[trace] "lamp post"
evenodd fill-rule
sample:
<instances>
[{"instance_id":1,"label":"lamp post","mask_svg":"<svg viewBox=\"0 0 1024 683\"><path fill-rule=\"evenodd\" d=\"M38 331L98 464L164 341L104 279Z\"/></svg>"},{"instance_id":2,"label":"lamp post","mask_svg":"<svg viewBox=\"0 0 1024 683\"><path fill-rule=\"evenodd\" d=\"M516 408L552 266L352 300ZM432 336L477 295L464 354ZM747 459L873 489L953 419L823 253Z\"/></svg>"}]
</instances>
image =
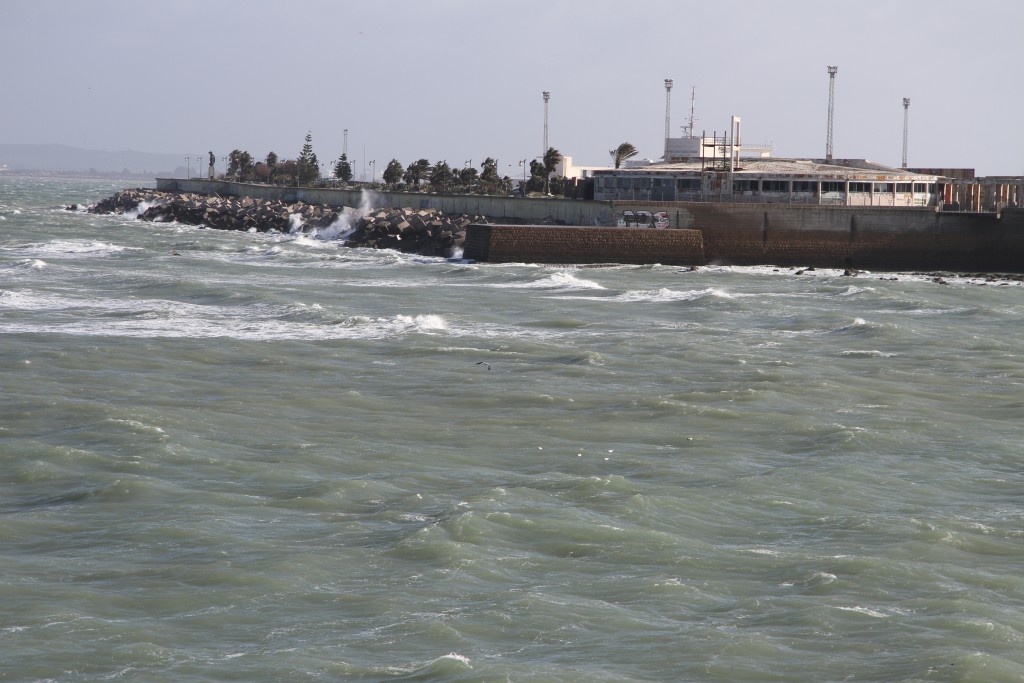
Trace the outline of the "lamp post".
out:
<instances>
[{"instance_id":1,"label":"lamp post","mask_svg":"<svg viewBox=\"0 0 1024 683\"><path fill-rule=\"evenodd\" d=\"M228 159L225 155L225 157L222 157L222 161L224 164L224 172L223 172L225 180L227 180L228 163Z\"/></svg>"},{"instance_id":2,"label":"lamp post","mask_svg":"<svg viewBox=\"0 0 1024 683\"><path fill-rule=\"evenodd\" d=\"M187 168L187 179L190 179L190 167L191 157L186 156Z\"/></svg>"},{"instance_id":3,"label":"lamp post","mask_svg":"<svg viewBox=\"0 0 1024 683\"><path fill-rule=\"evenodd\" d=\"M526 178L527 164L528 159L523 159L518 162L519 165L523 167L523 180L524 184L526 182Z\"/></svg>"},{"instance_id":4,"label":"lamp post","mask_svg":"<svg viewBox=\"0 0 1024 683\"><path fill-rule=\"evenodd\" d=\"M375 160L371 160L369 163L371 168L371 185L375 183Z\"/></svg>"}]
</instances>

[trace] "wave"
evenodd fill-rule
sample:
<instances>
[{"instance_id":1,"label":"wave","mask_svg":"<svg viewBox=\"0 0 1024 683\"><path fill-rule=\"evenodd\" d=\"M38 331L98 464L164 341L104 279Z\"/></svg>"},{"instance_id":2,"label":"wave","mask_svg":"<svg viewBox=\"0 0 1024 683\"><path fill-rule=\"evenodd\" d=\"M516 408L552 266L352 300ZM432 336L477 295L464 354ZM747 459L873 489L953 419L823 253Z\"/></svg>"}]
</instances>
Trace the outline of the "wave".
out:
<instances>
[{"instance_id":1,"label":"wave","mask_svg":"<svg viewBox=\"0 0 1024 683\"><path fill-rule=\"evenodd\" d=\"M73 239L58 239L47 242L33 243L4 247L2 251L16 255L31 258L47 257L52 258L89 256L107 256L122 253L128 251L142 251L139 249L95 240Z\"/></svg>"},{"instance_id":2,"label":"wave","mask_svg":"<svg viewBox=\"0 0 1024 683\"><path fill-rule=\"evenodd\" d=\"M594 281L581 278L568 271L559 271L542 277L524 282L503 283L490 285L492 287L514 289L547 289L563 291L584 290L606 290L604 286Z\"/></svg>"},{"instance_id":3,"label":"wave","mask_svg":"<svg viewBox=\"0 0 1024 683\"><path fill-rule=\"evenodd\" d=\"M5 323L4 330L9 333L37 333L42 332L89 336L95 335L129 337L182 338L214 338L219 337L249 340L303 339L308 340L344 339L376 339L418 334L438 334L450 330L443 315L429 314L374 317L356 315L338 318L318 304L295 303L287 305L259 303L232 306L199 304L157 299L82 298L8 290L0 293L0 309L57 313L67 310L68 316L49 315Z\"/></svg>"}]
</instances>

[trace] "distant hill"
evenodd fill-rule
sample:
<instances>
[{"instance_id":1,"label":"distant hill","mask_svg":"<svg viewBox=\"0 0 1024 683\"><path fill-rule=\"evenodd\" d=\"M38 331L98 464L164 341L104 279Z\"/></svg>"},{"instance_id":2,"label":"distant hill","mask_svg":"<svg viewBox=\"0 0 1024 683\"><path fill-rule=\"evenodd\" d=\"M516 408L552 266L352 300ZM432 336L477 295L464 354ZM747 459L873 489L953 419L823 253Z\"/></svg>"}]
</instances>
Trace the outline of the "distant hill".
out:
<instances>
[{"instance_id":1,"label":"distant hill","mask_svg":"<svg viewBox=\"0 0 1024 683\"><path fill-rule=\"evenodd\" d=\"M108 173L173 177L185 174L185 155L123 151L91 150L56 144L0 144L0 169L5 168L10 171L38 171L84 173Z\"/></svg>"}]
</instances>

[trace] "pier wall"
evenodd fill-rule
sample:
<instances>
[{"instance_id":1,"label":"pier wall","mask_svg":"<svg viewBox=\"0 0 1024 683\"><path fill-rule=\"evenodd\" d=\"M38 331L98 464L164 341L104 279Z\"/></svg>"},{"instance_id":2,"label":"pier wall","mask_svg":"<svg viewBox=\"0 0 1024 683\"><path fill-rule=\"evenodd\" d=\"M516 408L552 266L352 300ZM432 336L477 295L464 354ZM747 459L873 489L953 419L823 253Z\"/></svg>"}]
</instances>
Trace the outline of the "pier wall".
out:
<instances>
[{"instance_id":1,"label":"pier wall","mask_svg":"<svg viewBox=\"0 0 1024 683\"><path fill-rule=\"evenodd\" d=\"M608 263L686 265L701 265L706 263L701 232L694 230L660 230L637 228L623 228L558 226L487 225L476 224L468 226L463 257L479 261L577 264L586 263Z\"/></svg>"},{"instance_id":2,"label":"pier wall","mask_svg":"<svg viewBox=\"0 0 1024 683\"><path fill-rule=\"evenodd\" d=\"M568 225L475 225L468 228L464 256L478 260L550 263L635 263L811 266L881 270L933 270L993 272L1024 272L1024 209L1007 207L996 213L951 212L919 207L866 207L698 202L602 202L575 200L374 192L372 207L434 208L449 214L485 215L492 222L561 222ZM298 188L204 180L157 179L157 189L341 206L360 206L366 196L360 189ZM663 212L668 218L669 229L613 227L625 211Z\"/></svg>"},{"instance_id":3,"label":"pier wall","mask_svg":"<svg viewBox=\"0 0 1024 683\"><path fill-rule=\"evenodd\" d=\"M493 220L520 220L534 222L558 222L570 225L605 225L614 224L610 203L556 198L528 198L475 195L443 195L427 193L373 191L365 191L373 196L373 208L392 207L396 208L435 209L450 214L484 215ZM357 207L363 202L364 189L290 187L200 179L156 179L157 190L188 192L226 196L247 196L262 199Z\"/></svg>"},{"instance_id":4,"label":"pier wall","mask_svg":"<svg viewBox=\"0 0 1024 683\"><path fill-rule=\"evenodd\" d=\"M940 212L932 208L894 207L861 207L765 204L615 202L613 208L617 217L624 211L665 211L672 227L696 229L702 233L707 262L737 265L818 266L885 270L1024 271L1024 209L1006 207L999 213Z\"/></svg>"}]
</instances>

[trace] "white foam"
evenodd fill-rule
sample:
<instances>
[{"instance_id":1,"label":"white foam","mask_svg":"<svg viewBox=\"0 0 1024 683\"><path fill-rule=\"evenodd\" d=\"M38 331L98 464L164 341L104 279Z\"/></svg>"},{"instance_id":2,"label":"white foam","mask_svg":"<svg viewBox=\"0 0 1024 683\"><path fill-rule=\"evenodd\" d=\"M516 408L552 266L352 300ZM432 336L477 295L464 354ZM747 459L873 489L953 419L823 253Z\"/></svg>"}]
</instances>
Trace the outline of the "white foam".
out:
<instances>
[{"instance_id":1,"label":"white foam","mask_svg":"<svg viewBox=\"0 0 1024 683\"><path fill-rule=\"evenodd\" d=\"M863 614L875 618L887 618L890 616L880 611L865 607L858 606L852 607L845 607L837 606L835 609Z\"/></svg>"},{"instance_id":2,"label":"white foam","mask_svg":"<svg viewBox=\"0 0 1024 683\"><path fill-rule=\"evenodd\" d=\"M38 258L43 257L54 258L88 256L106 256L121 253L129 250L129 248L119 245L94 240L58 239L47 242L32 243L3 247L3 251L30 258Z\"/></svg>"},{"instance_id":3,"label":"white foam","mask_svg":"<svg viewBox=\"0 0 1024 683\"><path fill-rule=\"evenodd\" d=\"M605 287L596 282L580 278L569 271L559 271L533 281L492 285L501 288L526 289L552 289L564 291L579 290L604 290Z\"/></svg>"},{"instance_id":4,"label":"white foam","mask_svg":"<svg viewBox=\"0 0 1024 683\"><path fill-rule=\"evenodd\" d=\"M5 290L0 293L0 308L25 311L70 312L67 316L55 315L39 316L6 324L7 332L53 332L86 336L99 335L151 338L228 338L248 340L302 339L306 340L391 338L412 334L436 334L449 332L447 320L438 314L398 315L381 317L349 316L336 321L320 306L255 304L243 306L203 305L157 299L90 298L72 295Z\"/></svg>"}]
</instances>

